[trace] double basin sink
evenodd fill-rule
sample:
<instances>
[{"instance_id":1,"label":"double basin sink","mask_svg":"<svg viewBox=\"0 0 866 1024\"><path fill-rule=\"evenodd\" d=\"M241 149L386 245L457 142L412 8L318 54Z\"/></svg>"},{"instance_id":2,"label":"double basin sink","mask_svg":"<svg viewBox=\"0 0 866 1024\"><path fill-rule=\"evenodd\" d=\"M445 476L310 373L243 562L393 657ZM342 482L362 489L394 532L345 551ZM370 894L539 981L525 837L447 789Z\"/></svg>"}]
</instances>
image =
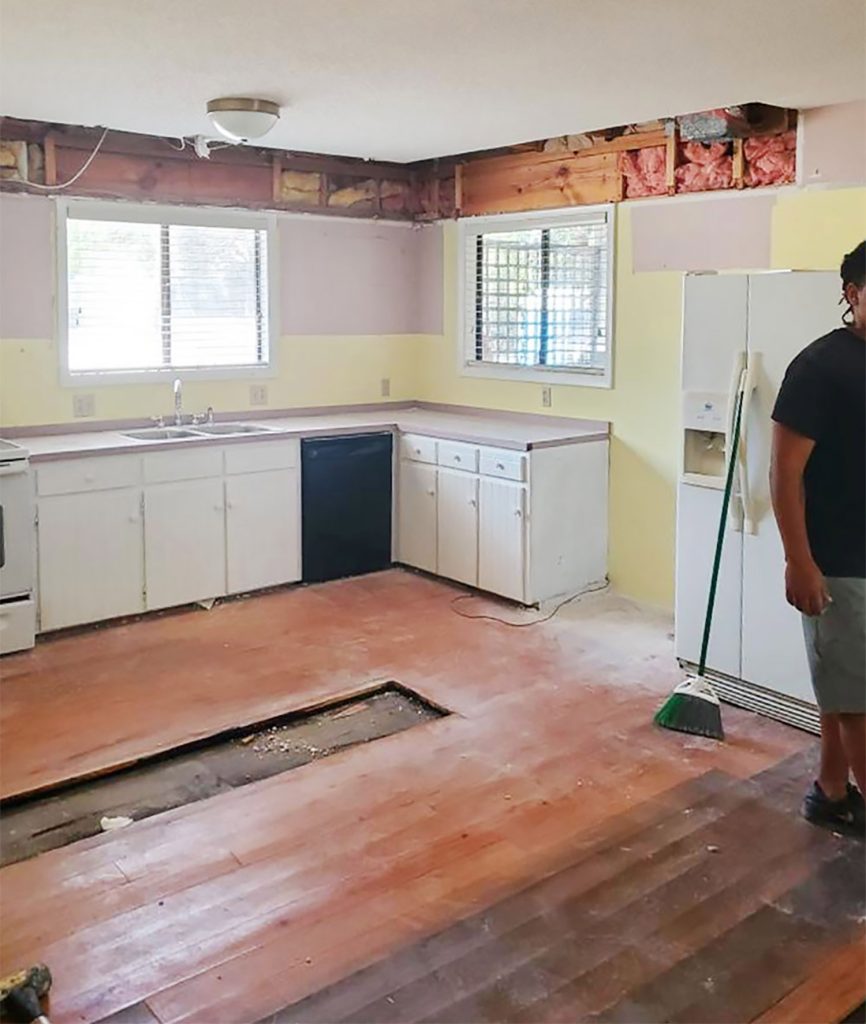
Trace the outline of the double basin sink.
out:
<instances>
[{"instance_id":1,"label":"double basin sink","mask_svg":"<svg viewBox=\"0 0 866 1024\"><path fill-rule=\"evenodd\" d=\"M216 423L212 424L203 424L187 427L156 427L122 432L123 436L136 440L146 441L197 438L208 436L217 436L270 433L270 428L250 423Z\"/></svg>"}]
</instances>

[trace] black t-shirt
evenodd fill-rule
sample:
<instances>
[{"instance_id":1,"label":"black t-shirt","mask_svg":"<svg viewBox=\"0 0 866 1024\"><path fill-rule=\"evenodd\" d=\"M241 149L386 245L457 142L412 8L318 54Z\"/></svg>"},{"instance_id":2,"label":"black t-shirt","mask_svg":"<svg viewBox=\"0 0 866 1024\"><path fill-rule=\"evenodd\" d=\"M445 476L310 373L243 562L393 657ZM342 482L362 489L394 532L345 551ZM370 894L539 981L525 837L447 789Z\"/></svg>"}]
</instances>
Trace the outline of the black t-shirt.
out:
<instances>
[{"instance_id":1,"label":"black t-shirt","mask_svg":"<svg viewBox=\"0 0 866 1024\"><path fill-rule=\"evenodd\" d=\"M839 328L810 344L790 364L780 389L772 416L775 421L816 442L804 473L807 532L813 556L824 575L834 577L866 577L866 342L846 328Z\"/></svg>"}]
</instances>

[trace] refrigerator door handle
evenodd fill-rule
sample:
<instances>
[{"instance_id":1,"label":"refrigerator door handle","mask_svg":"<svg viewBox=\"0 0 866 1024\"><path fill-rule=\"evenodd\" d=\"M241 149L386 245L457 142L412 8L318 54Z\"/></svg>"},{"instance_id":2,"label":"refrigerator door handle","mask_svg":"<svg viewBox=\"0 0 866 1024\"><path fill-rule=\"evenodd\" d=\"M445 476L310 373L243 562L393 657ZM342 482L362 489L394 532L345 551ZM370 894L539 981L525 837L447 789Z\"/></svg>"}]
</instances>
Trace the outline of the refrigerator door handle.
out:
<instances>
[{"instance_id":1,"label":"refrigerator door handle","mask_svg":"<svg viewBox=\"0 0 866 1024\"><path fill-rule=\"evenodd\" d=\"M743 377L743 405L742 409L740 438L737 452L739 489L743 520L742 527L745 533L753 536L756 532L756 524L754 518L754 508L751 501L748 466L748 448L747 443L750 399L756 387L760 353L750 353Z\"/></svg>"},{"instance_id":2,"label":"refrigerator door handle","mask_svg":"<svg viewBox=\"0 0 866 1024\"><path fill-rule=\"evenodd\" d=\"M746 351L737 351L734 357L728 395L726 435L726 450L728 458L738 458L739 453L731 451L737 396L743 383L744 372L746 367ZM729 520L732 529L737 532L742 532L744 513L739 493L736 488L731 497L729 511Z\"/></svg>"}]
</instances>

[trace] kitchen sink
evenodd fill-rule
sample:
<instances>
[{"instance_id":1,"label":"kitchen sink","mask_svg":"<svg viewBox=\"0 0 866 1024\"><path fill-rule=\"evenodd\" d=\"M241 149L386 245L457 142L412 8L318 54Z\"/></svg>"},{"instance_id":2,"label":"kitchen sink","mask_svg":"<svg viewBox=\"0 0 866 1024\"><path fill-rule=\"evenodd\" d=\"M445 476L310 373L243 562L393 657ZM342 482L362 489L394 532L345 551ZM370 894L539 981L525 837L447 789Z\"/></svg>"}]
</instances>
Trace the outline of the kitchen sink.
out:
<instances>
[{"instance_id":1,"label":"kitchen sink","mask_svg":"<svg viewBox=\"0 0 866 1024\"><path fill-rule=\"evenodd\" d=\"M168 427L164 428L156 427L124 432L124 436L137 440L164 440L188 438L194 438L200 436L198 432L190 429L174 427Z\"/></svg>"},{"instance_id":2,"label":"kitchen sink","mask_svg":"<svg viewBox=\"0 0 866 1024\"><path fill-rule=\"evenodd\" d=\"M266 433L269 432L270 428L250 423L218 423L212 424L197 425L194 430L200 434L224 435L241 434Z\"/></svg>"}]
</instances>

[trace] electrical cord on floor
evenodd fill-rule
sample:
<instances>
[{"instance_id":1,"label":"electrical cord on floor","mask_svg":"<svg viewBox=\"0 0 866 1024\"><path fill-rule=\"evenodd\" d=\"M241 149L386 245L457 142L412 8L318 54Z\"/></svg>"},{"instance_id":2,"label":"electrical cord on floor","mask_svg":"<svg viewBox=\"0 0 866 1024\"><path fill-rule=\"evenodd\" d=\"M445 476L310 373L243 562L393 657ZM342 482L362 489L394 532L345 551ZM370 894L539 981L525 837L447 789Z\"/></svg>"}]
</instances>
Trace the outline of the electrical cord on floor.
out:
<instances>
[{"instance_id":1,"label":"electrical cord on floor","mask_svg":"<svg viewBox=\"0 0 866 1024\"><path fill-rule=\"evenodd\" d=\"M459 610L457 604L469 600L475 600L484 595L470 593L459 595L451 600L450 605L453 612L463 618L491 621L516 629L529 628L549 621L565 606L581 598L608 588L609 584L606 582L597 586L588 588L561 601L548 613L529 622L511 622L493 615L484 613L478 614L472 614Z\"/></svg>"}]
</instances>

